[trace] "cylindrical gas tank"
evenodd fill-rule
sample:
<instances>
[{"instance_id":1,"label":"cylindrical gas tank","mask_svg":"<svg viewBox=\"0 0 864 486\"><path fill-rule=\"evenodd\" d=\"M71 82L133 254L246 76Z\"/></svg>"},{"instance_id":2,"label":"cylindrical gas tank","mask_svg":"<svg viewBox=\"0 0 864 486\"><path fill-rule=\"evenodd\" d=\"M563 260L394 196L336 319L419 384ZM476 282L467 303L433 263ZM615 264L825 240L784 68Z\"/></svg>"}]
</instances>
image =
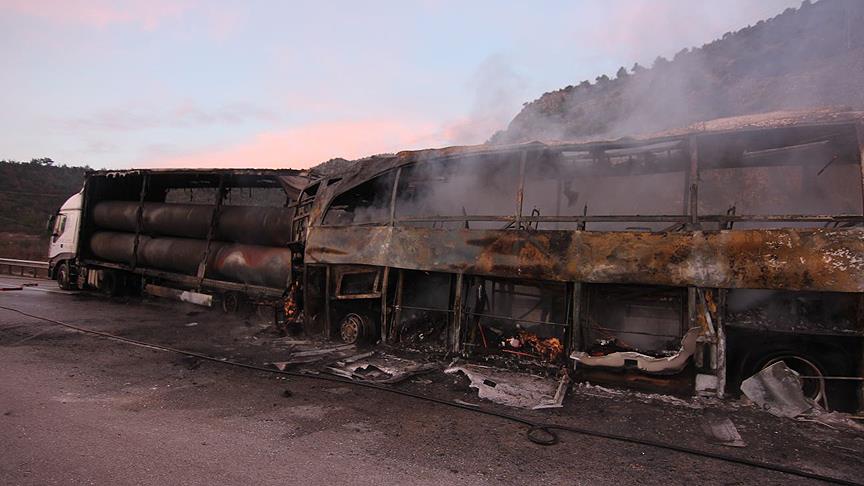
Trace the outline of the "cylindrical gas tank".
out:
<instances>
[{"instance_id":1,"label":"cylindrical gas tank","mask_svg":"<svg viewBox=\"0 0 864 486\"><path fill-rule=\"evenodd\" d=\"M284 289L287 285L291 270L292 252L287 248L227 243L213 241L210 247L207 269L205 276L209 278ZM195 275L206 250L206 241L188 238L156 237L141 235L139 239L136 266ZM135 234L112 232L97 232L90 239L90 249L95 256L108 261L132 265Z\"/></svg>"},{"instance_id":2,"label":"cylindrical gas tank","mask_svg":"<svg viewBox=\"0 0 864 486\"><path fill-rule=\"evenodd\" d=\"M215 248L211 248L208 267L207 276L216 279L233 281L276 288L287 288L291 275L292 251L286 248L238 244L223 244Z\"/></svg>"},{"instance_id":3,"label":"cylindrical gas tank","mask_svg":"<svg viewBox=\"0 0 864 486\"><path fill-rule=\"evenodd\" d=\"M291 240L291 211L284 208L241 206L221 206L214 235L215 240L271 246L286 246ZM142 234L157 236L173 236L205 239L209 233L210 222L215 206L207 205L155 203L147 202L143 204L142 221ZM120 231L135 232L136 226L138 203L131 201L104 201L96 204L93 209L93 217L95 224L101 228Z\"/></svg>"}]
</instances>

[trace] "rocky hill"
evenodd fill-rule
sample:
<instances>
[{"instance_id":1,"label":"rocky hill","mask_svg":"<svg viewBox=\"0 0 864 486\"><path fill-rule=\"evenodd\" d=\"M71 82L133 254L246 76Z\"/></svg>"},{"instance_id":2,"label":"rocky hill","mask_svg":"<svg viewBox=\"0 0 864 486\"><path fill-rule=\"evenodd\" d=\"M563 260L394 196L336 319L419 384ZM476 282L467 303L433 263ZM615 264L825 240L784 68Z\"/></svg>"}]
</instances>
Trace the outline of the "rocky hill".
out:
<instances>
[{"instance_id":1,"label":"rocky hill","mask_svg":"<svg viewBox=\"0 0 864 486\"><path fill-rule=\"evenodd\" d=\"M490 143L510 143L537 140L577 140L589 137L615 138L629 134L653 132L715 118L776 110L829 106L864 107L864 18L864 0L823 0L813 3L807 0L797 9L788 9L776 17L739 30L698 48L681 50L672 60L657 58L650 69L635 65L629 70L622 67L613 78L602 75L593 83L586 81L544 95L526 105L505 130L498 132L490 139Z\"/></svg>"}]
</instances>

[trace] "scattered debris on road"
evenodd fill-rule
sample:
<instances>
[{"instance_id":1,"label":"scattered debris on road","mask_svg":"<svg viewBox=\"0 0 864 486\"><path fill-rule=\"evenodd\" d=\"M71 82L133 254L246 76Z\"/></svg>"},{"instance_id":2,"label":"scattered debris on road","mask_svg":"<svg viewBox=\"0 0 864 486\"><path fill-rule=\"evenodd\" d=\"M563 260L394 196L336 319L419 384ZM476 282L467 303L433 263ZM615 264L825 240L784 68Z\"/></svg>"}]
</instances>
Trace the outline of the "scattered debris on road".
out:
<instances>
[{"instance_id":1,"label":"scattered debris on road","mask_svg":"<svg viewBox=\"0 0 864 486\"><path fill-rule=\"evenodd\" d=\"M785 362L779 361L747 379L742 382L741 391L755 404L774 416L792 418L797 417L812 409L816 405L804 396L799 375L788 367Z\"/></svg>"},{"instance_id":2,"label":"scattered debris on road","mask_svg":"<svg viewBox=\"0 0 864 486\"><path fill-rule=\"evenodd\" d=\"M324 369L329 373L351 379L384 383L397 383L419 374L429 372L438 368L437 363L419 362L383 353L366 352L337 362Z\"/></svg>"},{"instance_id":3,"label":"scattered debris on road","mask_svg":"<svg viewBox=\"0 0 864 486\"><path fill-rule=\"evenodd\" d=\"M520 408L531 409L556 408L561 407L565 395L570 382L568 373L562 370L558 379L551 379L525 373L516 373L485 366L464 363L460 364L455 363L443 371L448 374L463 373L470 381L470 387L477 389L479 397L497 403Z\"/></svg>"},{"instance_id":4,"label":"scattered debris on road","mask_svg":"<svg viewBox=\"0 0 864 486\"><path fill-rule=\"evenodd\" d=\"M747 446L741 437L732 421L728 417L709 414L704 417L701 425L704 432L711 442L725 446L742 448Z\"/></svg>"}]
</instances>

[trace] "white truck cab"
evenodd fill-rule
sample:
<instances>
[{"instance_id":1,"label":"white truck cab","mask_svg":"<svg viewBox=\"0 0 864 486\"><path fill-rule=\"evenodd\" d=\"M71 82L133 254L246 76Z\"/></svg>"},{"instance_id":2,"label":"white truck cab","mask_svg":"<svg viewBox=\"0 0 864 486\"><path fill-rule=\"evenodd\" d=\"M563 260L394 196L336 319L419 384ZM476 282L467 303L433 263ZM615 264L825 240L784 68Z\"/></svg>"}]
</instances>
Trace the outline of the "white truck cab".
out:
<instances>
[{"instance_id":1,"label":"white truck cab","mask_svg":"<svg viewBox=\"0 0 864 486\"><path fill-rule=\"evenodd\" d=\"M75 287L74 262L76 256L83 203L83 190L69 198L52 218L51 225L51 235L48 254L49 260L49 274L56 279L61 288L70 289Z\"/></svg>"}]
</instances>

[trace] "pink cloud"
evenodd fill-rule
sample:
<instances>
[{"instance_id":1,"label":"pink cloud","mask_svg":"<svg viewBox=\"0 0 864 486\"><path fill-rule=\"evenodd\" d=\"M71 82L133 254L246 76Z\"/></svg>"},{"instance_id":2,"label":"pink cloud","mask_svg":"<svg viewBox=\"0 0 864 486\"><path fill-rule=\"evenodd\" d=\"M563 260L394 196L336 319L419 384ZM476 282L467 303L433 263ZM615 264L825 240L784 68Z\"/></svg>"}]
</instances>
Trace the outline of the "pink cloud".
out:
<instances>
[{"instance_id":1,"label":"pink cloud","mask_svg":"<svg viewBox=\"0 0 864 486\"><path fill-rule=\"evenodd\" d=\"M102 28L117 24L134 24L146 30L154 29L167 19L178 17L193 6L194 0L130 0L122 1L100 0L62 0L58 1L18 0L1 0L0 10L38 18L59 24L81 24L86 26Z\"/></svg>"},{"instance_id":2,"label":"pink cloud","mask_svg":"<svg viewBox=\"0 0 864 486\"><path fill-rule=\"evenodd\" d=\"M123 107L106 110L83 116L62 118L56 117L50 118L50 126L64 131L77 132L97 130L102 131L134 131L164 127L188 127L214 125L235 125L253 121L276 122L280 117L271 110L247 102L233 102L213 107L205 107L191 101L184 101L173 107L161 106L150 109L139 107Z\"/></svg>"},{"instance_id":3,"label":"pink cloud","mask_svg":"<svg viewBox=\"0 0 864 486\"><path fill-rule=\"evenodd\" d=\"M438 127L430 123L383 119L318 123L283 130L259 133L246 142L230 146L208 149L183 155L165 156L142 161L141 167L259 167L308 168L326 160L336 157L351 159L377 154L422 147L436 143L433 139Z\"/></svg>"}]
</instances>

